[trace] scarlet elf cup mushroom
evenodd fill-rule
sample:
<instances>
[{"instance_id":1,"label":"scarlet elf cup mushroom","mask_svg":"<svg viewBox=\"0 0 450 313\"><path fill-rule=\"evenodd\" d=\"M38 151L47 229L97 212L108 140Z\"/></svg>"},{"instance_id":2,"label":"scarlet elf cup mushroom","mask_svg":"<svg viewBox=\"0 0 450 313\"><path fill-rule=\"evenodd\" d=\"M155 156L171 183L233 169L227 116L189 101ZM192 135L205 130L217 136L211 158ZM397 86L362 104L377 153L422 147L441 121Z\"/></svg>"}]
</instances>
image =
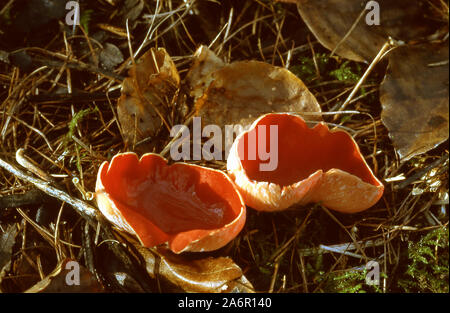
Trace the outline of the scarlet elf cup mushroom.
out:
<instances>
[{"instance_id":1,"label":"scarlet elf cup mushroom","mask_svg":"<svg viewBox=\"0 0 450 313\"><path fill-rule=\"evenodd\" d=\"M358 145L348 133L340 130L330 131L325 123L319 123L310 129L303 119L296 115L280 113L271 113L262 116L253 123L249 130L240 134L234 142L227 160L227 169L230 175L234 180L246 204L254 209L262 211L276 211L283 210L295 204L304 204L312 202L318 202L331 209L346 213L353 213L365 210L374 205L381 197L385 188L374 175L361 154ZM268 161L260 159L260 153L254 152L265 149L273 144L272 140L277 140L278 151L277 155L278 159L276 169L268 170L264 166ZM268 134L263 137L265 141L251 139L260 137L260 131ZM272 136L273 131L277 132L276 136Z\"/></svg>"},{"instance_id":2,"label":"scarlet elf cup mushroom","mask_svg":"<svg viewBox=\"0 0 450 313\"><path fill-rule=\"evenodd\" d=\"M110 162L104 162L99 169L96 186L96 197L99 209L107 219L120 229L137 236L141 243L147 248L166 243L173 252L178 253L185 251L201 252L219 249L236 237L243 227L246 219L246 207L235 185L225 173L213 169L185 163L176 163L168 166L167 160L156 154L146 153L139 159L135 153L121 153L114 156Z\"/></svg>"}]
</instances>

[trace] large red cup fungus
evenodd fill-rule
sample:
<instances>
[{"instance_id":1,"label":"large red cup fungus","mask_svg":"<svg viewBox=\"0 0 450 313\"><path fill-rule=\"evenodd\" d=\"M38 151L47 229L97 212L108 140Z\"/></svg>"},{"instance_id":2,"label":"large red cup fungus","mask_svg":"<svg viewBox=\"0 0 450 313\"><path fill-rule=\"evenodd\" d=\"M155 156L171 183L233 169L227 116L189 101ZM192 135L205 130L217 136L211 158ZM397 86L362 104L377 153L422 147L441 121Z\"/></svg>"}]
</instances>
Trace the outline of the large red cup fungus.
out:
<instances>
[{"instance_id":1,"label":"large red cup fungus","mask_svg":"<svg viewBox=\"0 0 450 313\"><path fill-rule=\"evenodd\" d=\"M98 206L105 217L120 229L137 236L144 246L151 247L166 243L173 252L178 253L185 251L201 252L219 249L235 238L244 226L246 215L245 205L235 185L227 175L220 171L186 163L167 164L167 160L158 155L149 153L144 155L139 160L135 153L122 153L114 156L110 163L104 162L99 169L96 186L96 195Z\"/></svg>"},{"instance_id":2,"label":"large red cup fungus","mask_svg":"<svg viewBox=\"0 0 450 313\"><path fill-rule=\"evenodd\" d=\"M312 202L318 202L331 209L342 212L351 213L360 212L374 205L383 194L384 186L374 175L361 154L358 146L349 134L340 130L332 131L322 122L309 129L303 118L295 115L282 113L270 113L262 116L255 121L247 132L241 133L235 140L228 156L227 165L228 172L238 186L245 203L256 210L265 211L277 211L285 209L295 204L304 204ZM278 139L277 152L277 166L272 170L265 170L261 165L268 164L269 160L262 160L257 152L260 144L263 150L267 150L270 146L270 140ZM277 136L271 139L271 126L277 125ZM266 133L262 140L255 140L250 138L260 138L260 132Z\"/></svg>"}]
</instances>

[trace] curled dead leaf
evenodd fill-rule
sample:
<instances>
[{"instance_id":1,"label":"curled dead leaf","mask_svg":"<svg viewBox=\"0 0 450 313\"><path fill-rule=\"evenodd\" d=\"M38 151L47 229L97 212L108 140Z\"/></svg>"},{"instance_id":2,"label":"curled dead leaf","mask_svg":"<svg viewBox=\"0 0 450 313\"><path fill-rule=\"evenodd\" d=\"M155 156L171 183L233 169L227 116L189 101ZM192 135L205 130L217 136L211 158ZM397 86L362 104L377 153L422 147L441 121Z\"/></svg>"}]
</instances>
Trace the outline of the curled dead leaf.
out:
<instances>
[{"instance_id":1,"label":"curled dead leaf","mask_svg":"<svg viewBox=\"0 0 450 313\"><path fill-rule=\"evenodd\" d=\"M204 124L213 124L221 126L238 124L246 128L262 114L274 112L296 112L300 114L304 112L321 112L321 108L313 95L299 78L286 69L257 61L239 61L228 65L212 73L207 80L211 82L202 97L195 103L196 115L201 117ZM306 120L321 120L319 115L303 115Z\"/></svg>"},{"instance_id":2,"label":"curled dead leaf","mask_svg":"<svg viewBox=\"0 0 450 313\"><path fill-rule=\"evenodd\" d=\"M191 96L197 99L203 95L206 89L210 84L213 78L211 74L218 70L226 65L224 62L207 47L202 45L197 50L194 55L194 60L192 65L186 77L186 81L191 90Z\"/></svg>"},{"instance_id":3,"label":"curled dead leaf","mask_svg":"<svg viewBox=\"0 0 450 313\"><path fill-rule=\"evenodd\" d=\"M155 135L163 125L170 129L167 119L170 107L178 91L180 82L180 78L175 65L165 49L161 48L157 49L152 48L136 61L129 71L129 77L124 80L122 86L122 94L118 101L117 108L118 116L125 142L132 147L144 139L151 139L139 146L139 151L151 151L154 146L154 142L151 137Z\"/></svg>"},{"instance_id":4,"label":"curled dead leaf","mask_svg":"<svg viewBox=\"0 0 450 313\"><path fill-rule=\"evenodd\" d=\"M448 139L449 131L449 69L448 65L449 53L448 42L444 44L425 44L414 46L401 46L390 53L388 71L380 87L380 99L383 109L381 117L384 124L389 129L389 134L402 161L405 161L416 155L426 152Z\"/></svg>"},{"instance_id":5,"label":"curled dead leaf","mask_svg":"<svg viewBox=\"0 0 450 313\"><path fill-rule=\"evenodd\" d=\"M181 255L177 255L165 249L161 248L152 251L136 243L136 247L146 262L146 267L147 271L151 277L159 276L166 282L175 286L185 292L224 293L230 293L243 292L245 293L254 292L253 286L244 276L240 267L234 263L232 259L228 257L220 257L216 258L208 257L194 258Z\"/></svg>"}]
</instances>

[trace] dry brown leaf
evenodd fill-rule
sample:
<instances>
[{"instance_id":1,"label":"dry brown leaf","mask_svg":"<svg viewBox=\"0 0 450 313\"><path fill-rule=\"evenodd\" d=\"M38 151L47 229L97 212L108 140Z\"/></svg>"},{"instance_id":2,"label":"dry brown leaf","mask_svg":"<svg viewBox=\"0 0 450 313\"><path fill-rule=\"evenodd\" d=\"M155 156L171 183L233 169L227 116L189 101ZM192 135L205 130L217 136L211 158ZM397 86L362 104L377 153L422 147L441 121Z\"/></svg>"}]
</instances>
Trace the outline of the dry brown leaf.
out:
<instances>
[{"instance_id":1,"label":"dry brown leaf","mask_svg":"<svg viewBox=\"0 0 450 313\"><path fill-rule=\"evenodd\" d=\"M188 292L222 293L241 292L254 292L253 286L244 276L240 267L227 257L220 257L216 258L208 257L194 258L183 255L177 255L163 248L156 249L157 256L150 250L136 243L136 247L143 257L146 263L147 271L151 277L159 277L183 291Z\"/></svg>"},{"instance_id":2,"label":"dry brown leaf","mask_svg":"<svg viewBox=\"0 0 450 313\"><path fill-rule=\"evenodd\" d=\"M402 161L405 161L416 155L426 152L448 139L449 131L449 68L448 64L449 54L448 41L444 44L426 44L414 46L402 46L391 52L389 56L389 67L385 78L380 87L380 100L383 106L382 121L389 130L389 134Z\"/></svg>"},{"instance_id":3,"label":"dry brown leaf","mask_svg":"<svg viewBox=\"0 0 450 313\"><path fill-rule=\"evenodd\" d=\"M196 115L201 117L203 125L212 124L221 126L238 124L246 128L262 114L274 112L296 112L300 114L304 112L321 112L320 107L316 99L299 78L286 69L257 61L239 61L228 65L216 71L211 74L211 82L203 96L195 103ZM320 116L303 115L306 120L319 120Z\"/></svg>"},{"instance_id":4,"label":"dry brown leaf","mask_svg":"<svg viewBox=\"0 0 450 313\"><path fill-rule=\"evenodd\" d=\"M342 39L347 35L369 1L355 0L297 0L298 11L308 27L321 44L331 51L339 45L335 53L342 57L359 62L364 61L368 62L372 60L390 36L397 40L410 41L431 34L435 29L432 19L426 19L426 15L422 1L399 0L378 0L380 11L380 25L368 25L365 18L372 10L367 10L361 17L356 26L347 38L341 43Z\"/></svg>"},{"instance_id":5,"label":"dry brown leaf","mask_svg":"<svg viewBox=\"0 0 450 313\"><path fill-rule=\"evenodd\" d=\"M69 259L65 259L58 264L53 272L32 287L25 291L25 293L88 293L103 292L103 287L98 282L93 274L79 264L79 284L68 284L66 280L67 275L71 275L71 266L66 269L67 262L77 262Z\"/></svg>"},{"instance_id":6,"label":"dry brown leaf","mask_svg":"<svg viewBox=\"0 0 450 313\"><path fill-rule=\"evenodd\" d=\"M129 77L124 80L122 86L122 94L118 102L117 107L118 116L125 142L133 148L136 144L145 139L150 139L143 144L139 146L139 152L145 152L151 151L155 143L152 139L164 124L169 130L170 128L167 118L169 115L169 109L179 88L180 80L176 67L171 58L163 48L155 49L152 48L139 58L129 71Z\"/></svg>"},{"instance_id":7,"label":"dry brown leaf","mask_svg":"<svg viewBox=\"0 0 450 313\"><path fill-rule=\"evenodd\" d=\"M206 89L210 84L212 80L212 73L227 65L206 46L201 45L197 50L194 55L194 60L192 65L186 77L186 81L191 90L191 96L194 96L196 100L203 95Z\"/></svg>"}]
</instances>

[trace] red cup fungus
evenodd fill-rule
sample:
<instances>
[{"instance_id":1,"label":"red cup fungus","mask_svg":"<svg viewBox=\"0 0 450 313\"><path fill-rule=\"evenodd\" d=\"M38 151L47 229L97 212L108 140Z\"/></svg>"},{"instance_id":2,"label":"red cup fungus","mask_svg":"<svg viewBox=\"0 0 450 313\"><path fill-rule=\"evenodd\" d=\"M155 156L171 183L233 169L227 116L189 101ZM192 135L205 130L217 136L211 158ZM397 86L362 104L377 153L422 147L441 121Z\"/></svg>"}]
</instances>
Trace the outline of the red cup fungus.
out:
<instances>
[{"instance_id":1,"label":"red cup fungus","mask_svg":"<svg viewBox=\"0 0 450 313\"><path fill-rule=\"evenodd\" d=\"M253 123L249 130L240 134L234 142L227 160L227 168L230 175L234 180L246 204L254 209L262 211L276 211L283 210L295 204L320 203L328 208L345 213L353 213L365 210L372 206L381 198L384 188L382 184L374 175L361 154L358 145L347 132L340 130L329 130L326 124L322 122L310 129L300 116L284 113L271 113L262 116ZM277 125L278 151L277 155L278 161L277 167L273 171L261 170L261 164L267 164L267 160L261 160L258 153L251 152L252 158L248 157L253 148L258 151L258 141L253 141L253 145L249 145L249 135L259 137L258 131L271 131L270 125ZM270 146L271 135L265 134L263 143L266 147Z\"/></svg>"},{"instance_id":2,"label":"red cup fungus","mask_svg":"<svg viewBox=\"0 0 450 313\"><path fill-rule=\"evenodd\" d=\"M144 246L151 247L166 243L173 252L178 253L186 251L198 252L215 250L221 248L235 238L242 229L246 218L246 208L242 198L232 180L223 172L205 167L184 163L167 164L167 160L158 155L150 153L143 155L139 160L137 154L128 152L115 155L110 162L104 162L99 169L96 186L96 199L100 210L107 219L120 229L128 232L136 236Z\"/></svg>"}]
</instances>

